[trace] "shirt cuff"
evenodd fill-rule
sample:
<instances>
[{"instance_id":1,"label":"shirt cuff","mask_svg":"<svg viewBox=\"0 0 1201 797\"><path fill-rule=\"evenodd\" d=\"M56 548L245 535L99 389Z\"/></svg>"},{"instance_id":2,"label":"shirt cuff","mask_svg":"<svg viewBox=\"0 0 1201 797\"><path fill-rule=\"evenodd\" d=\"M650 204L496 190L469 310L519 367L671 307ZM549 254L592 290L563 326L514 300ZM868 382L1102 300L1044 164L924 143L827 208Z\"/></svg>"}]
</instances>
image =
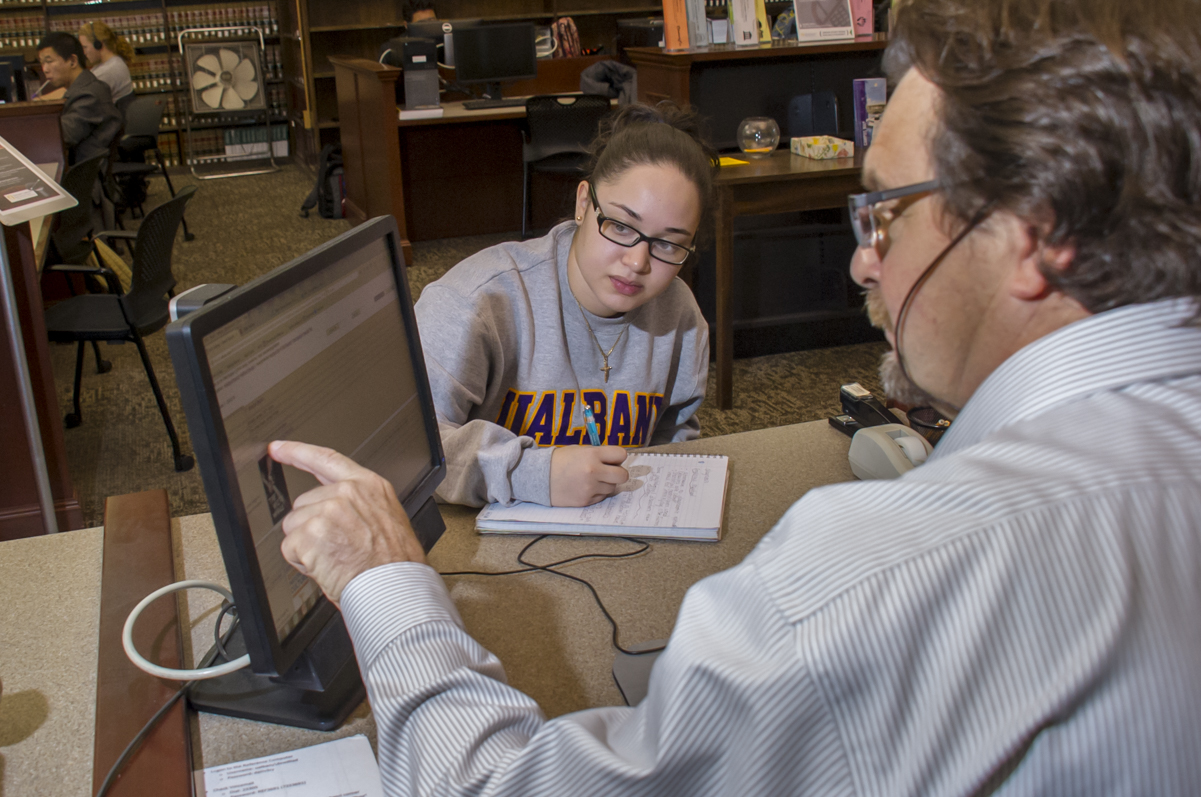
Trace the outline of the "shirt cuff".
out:
<instances>
[{"instance_id":1,"label":"shirt cuff","mask_svg":"<svg viewBox=\"0 0 1201 797\"><path fill-rule=\"evenodd\" d=\"M548 506L550 505L550 475L551 457L555 451L554 447L523 449L521 458L510 476L513 500L532 502Z\"/></svg>"},{"instance_id":2,"label":"shirt cuff","mask_svg":"<svg viewBox=\"0 0 1201 797\"><path fill-rule=\"evenodd\" d=\"M433 622L450 622L462 629L463 625L440 575L430 566L413 562L400 562L377 566L355 577L344 589L341 596L341 610L359 660L364 669L368 668L391 642L414 627Z\"/></svg>"}]
</instances>

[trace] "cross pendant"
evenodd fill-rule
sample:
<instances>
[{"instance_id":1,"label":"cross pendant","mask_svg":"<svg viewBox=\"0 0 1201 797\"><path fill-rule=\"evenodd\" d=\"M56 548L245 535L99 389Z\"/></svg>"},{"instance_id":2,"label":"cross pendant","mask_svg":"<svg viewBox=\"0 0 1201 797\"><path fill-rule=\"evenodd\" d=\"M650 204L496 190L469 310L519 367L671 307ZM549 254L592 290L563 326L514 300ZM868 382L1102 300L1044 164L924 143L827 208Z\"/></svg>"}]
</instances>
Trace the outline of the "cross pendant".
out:
<instances>
[{"instance_id":1,"label":"cross pendant","mask_svg":"<svg viewBox=\"0 0 1201 797\"><path fill-rule=\"evenodd\" d=\"M601 369L604 374L604 382L607 384L608 379L611 368L605 359L604 364Z\"/></svg>"}]
</instances>

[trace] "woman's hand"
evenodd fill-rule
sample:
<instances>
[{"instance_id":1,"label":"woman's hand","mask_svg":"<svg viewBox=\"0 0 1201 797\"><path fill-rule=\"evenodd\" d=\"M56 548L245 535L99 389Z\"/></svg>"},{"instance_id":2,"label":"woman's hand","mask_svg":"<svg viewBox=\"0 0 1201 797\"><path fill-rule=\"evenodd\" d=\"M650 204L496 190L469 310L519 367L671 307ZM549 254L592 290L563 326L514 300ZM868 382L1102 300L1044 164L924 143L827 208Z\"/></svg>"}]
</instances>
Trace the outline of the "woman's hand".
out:
<instances>
[{"instance_id":1,"label":"woman's hand","mask_svg":"<svg viewBox=\"0 0 1201 797\"><path fill-rule=\"evenodd\" d=\"M627 457L627 452L619 446L590 446L577 445L557 447L551 455L550 496L552 506L587 506L598 502L615 493L618 487L629 479L629 474L621 465Z\"/></svg>"}]
</instances>

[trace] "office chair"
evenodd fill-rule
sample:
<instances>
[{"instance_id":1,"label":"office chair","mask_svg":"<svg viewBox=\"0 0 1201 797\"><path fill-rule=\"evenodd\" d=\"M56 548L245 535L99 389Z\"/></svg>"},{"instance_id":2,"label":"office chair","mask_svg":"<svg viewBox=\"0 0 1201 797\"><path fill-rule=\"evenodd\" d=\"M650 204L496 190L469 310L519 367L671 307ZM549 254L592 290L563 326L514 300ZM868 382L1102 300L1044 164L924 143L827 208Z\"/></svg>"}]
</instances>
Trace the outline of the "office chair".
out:
<instances>
[{"instance_id":1,"label":"office chair","mask_svg":"<svg viewBox=\"0 0 1201 797\"><path fill-rule=\"evenodd\" d=\"M142 197L130 197L125 194L133 182L160 173L164 176L170 195L175 198L176 193L158 145L158 136L163 113L163 95L133 96L124 112L124 134L117 142L117 158L110 166L109 175L116 183L121 193L121 197L114 197L114 203L125 209L135 208L142 213ZM186 242L194 239L185 218L182 222ZM154 155L155 163L146 162L147 153Z\"/></svg>"},{"instance_id":2,"label":"office chair","mask_svg":"<svg viewBox=\"0 0 1201 797\"><path fill-rule=\"evenodd\" d=\"M195 186L186 186L176 196L147 213L137 232L101 232L96 237L134 239L133 248L132 283L126 293L87 294L71 297L49 308L45 314L45 323L51 343L78 343L74 382L74 411L65 416L65 425L72 429L81 423L80 390L85 341L131 341L136 345L172 444L175 470L181 472L192 469L193 457L182 454L178 438L144 344L144 337L164 327L168 321L168 297L174 295L175 280L171 271L172 252L176 234L181 224L185 206L195 192ZM93 273L103 273L108 270L92 268ZM107 272L111 284L117 281Z\"/></svg>"},{"instance_id":3,"label":"office chair","mask_svg":"<svg viewBox=\"0 0 1201 797\"><path fill-rule=\"evenodd\" d=\"M55 230L51 237L44 271L64 273L70 292L75 295L75 286L70 277L70 269L61 267L65 265L86 265L89 256L93 251L95 224L92 208L93 202L93 190L106 157L102 154L71 166L65 174L61 183L62 187L77 200L77 205L57 214ZM92 342L98 373L103 374L111 370L111 363L102 358L97 342Z\"/></svg>"},{"instance_id":4,"label":"office chair","mask_svg":"<svg viewBox=\"0 0 1201 797\"><path fill-rule=\"evenodd\" d=\"M138 99L138 95L131 93L124 96L118 100L114 100L114 104L121 113L123 118L126 118L128 114L128 109L131 104Z\"/></svg>"},{"instance_id":5,"label":"office chair","mask_svg":"<svg viewBox=\"0 0 1201 797\"><path fill-rule=\"evenodd\" d=\"M588 159L588 147L597 133L599 122L610 110L610 100L605 96L585 94L581 95L545 95L530 97L526 103L526 116L527 128L523 145L523 197L521 238L526 239L530 210L531 173L579 174Z\"/></svg>"}]
</instances>

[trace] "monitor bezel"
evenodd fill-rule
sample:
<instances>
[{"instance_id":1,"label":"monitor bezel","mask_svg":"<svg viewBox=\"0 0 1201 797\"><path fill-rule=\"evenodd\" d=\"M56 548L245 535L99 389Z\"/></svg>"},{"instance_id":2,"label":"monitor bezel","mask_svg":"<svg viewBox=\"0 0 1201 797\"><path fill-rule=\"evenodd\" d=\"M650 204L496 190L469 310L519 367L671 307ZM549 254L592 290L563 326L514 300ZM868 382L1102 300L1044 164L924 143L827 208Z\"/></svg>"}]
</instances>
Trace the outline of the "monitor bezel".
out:
<instances>
[{"instance_id":1,"label":"monitor bezel","mask_svg":"<svg viewBox=\"0 0 1201 797\"><path fill-rule=\"evenodd\" d=\"M537 31L535 25L531 22L504 22L506 23L484 24L467 26L460 30L452 31L455 55L456 81L465 85L475 85L537 79L538 62L536 44ZM533 71L527 74L496 77L475 78L462 76L461 69L462 65L461 54L465 51L460 42L460 32L466 36L485 35L490 31L494 31L498 29L516 29L518 28L528 28L530 32L530 43L531 51L534 55L533 60Z\"/></svg>"},{"instance_id":2,"label":"monitor bezel","mask_svg":"<svg viewBox=\"0 0 1201 797\"><path fill-rule=\"evenodd\" d=\"M357 251L382 239L388 249L418 389L431 456L430 465L416 486L405 496L397 496L410 517L428 501L445 475L446 466L397 228L393 216L377 217L281 266L170 325L166 331L194 450L201 470L210 509L253 670L261 675L282 676L299 660L313 640L338 611L324 594L283 640L277 634L240 491L204 346L205 336L345 257L348 250Z\"/></svg>"}]
</instances>

